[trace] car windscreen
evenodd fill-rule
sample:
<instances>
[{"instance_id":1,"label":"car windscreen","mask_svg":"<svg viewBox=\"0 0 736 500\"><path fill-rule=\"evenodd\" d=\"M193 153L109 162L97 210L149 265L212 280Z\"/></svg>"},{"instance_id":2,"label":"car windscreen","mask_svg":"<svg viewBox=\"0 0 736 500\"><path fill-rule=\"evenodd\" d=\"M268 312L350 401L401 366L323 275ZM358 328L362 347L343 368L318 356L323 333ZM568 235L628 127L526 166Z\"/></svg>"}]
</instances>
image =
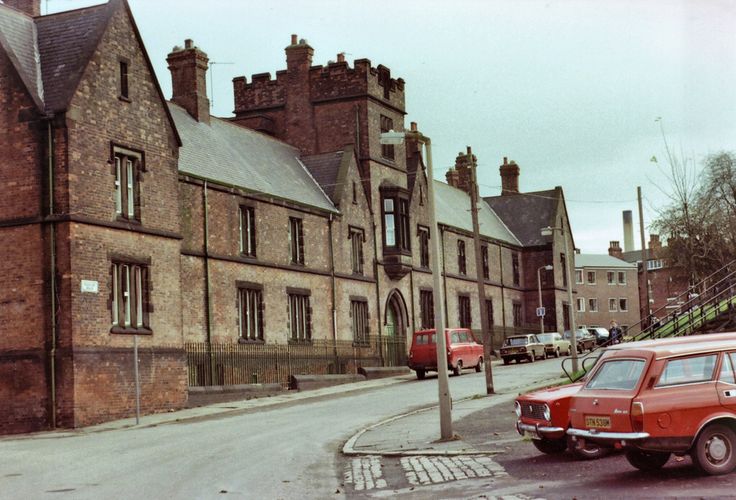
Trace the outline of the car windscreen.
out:
<instances>
[{"instance_id":1,"label":"car windscreen","mask_svg":"<svg viewBox=\"0 0 736 500\"><path fill-rule=\"evenodd\" d=\"M507 338L505 342L505 345L509 346L513 346L526 345L527 343L527 337L510 337L512 338Z\"/></svg>"},{"instance_id":2,"label":"car windscreen","mask_svg":"<svg viewBox=\"0 0 736 500\"><path fill-rule=\"evenodd\" d=\"M586 385L586 389L632 390L636 387L638 382L642 375L645 364L645 360L641 359L617 359L605 361L593 375Z\"/></svg>"},{"instance_id":3,"label":"car windscreen","mask_svg":"<svg viewBox=\"0 0 736 500\"><path fill-rule=\"evenodd\" d=\"M554 338L552 334L538 334L537 337L538 338L540 342L549 343L553 342Z\"/></svg>"}]
</instances>

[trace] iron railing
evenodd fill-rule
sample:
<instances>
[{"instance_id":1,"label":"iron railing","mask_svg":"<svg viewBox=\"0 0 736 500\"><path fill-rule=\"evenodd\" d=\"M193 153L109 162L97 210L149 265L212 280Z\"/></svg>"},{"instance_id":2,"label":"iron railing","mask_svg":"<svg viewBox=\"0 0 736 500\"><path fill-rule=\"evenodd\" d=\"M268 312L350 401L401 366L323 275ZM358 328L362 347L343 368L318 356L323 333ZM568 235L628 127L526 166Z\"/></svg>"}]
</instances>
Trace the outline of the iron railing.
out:
<instances>
[{"instance_id":1,"label":"iron railing","mask_svg":"<svg viewBox=\"0 0 736 500\"><path fill-rule=\"evenodd\" d=\"M407 343L404 337L369 337L365 343L316 339L308 343L269 344L261 343L227 344L185 343L187 358L189 386L224 386L261 383L278 383L287 389L290 375L307 375L356 373L361 366L406 366Z\"/></svg>"}]
</instances>

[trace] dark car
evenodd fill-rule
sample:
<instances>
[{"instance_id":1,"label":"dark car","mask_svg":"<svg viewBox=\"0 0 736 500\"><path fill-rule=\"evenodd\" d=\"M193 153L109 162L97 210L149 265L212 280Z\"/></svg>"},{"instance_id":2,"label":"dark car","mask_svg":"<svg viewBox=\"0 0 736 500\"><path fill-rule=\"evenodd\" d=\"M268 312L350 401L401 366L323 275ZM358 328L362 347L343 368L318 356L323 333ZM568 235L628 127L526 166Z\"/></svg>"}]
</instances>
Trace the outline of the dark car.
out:
<instances>
[{"instance_id":1,"label":"dark car","mask_svg":"<svg viewBox=\"0 0 736 500\"><path fill-rule=\"evenodd\" d=\"M609 331L602 327L592 327L587 329L587 330L591 336L595 337L597 345L601 345L609 341L610 335Z\"/></svg>"},{"instance_id":2,"label":"dark car","mask_svg":"<svg viewBox=\"0 0 736 500\"><path fill-rule=\"evenodd\" d=\"M576 337L577 349L578 353L582 353L586 350L591 351L595 348L597 344L596 339L585 330L583 329L577 329L576 332ZM563 338L569 341L572 341L572 336L570 331L566 330L563 335Z\"/></svg>"}]
</instances>

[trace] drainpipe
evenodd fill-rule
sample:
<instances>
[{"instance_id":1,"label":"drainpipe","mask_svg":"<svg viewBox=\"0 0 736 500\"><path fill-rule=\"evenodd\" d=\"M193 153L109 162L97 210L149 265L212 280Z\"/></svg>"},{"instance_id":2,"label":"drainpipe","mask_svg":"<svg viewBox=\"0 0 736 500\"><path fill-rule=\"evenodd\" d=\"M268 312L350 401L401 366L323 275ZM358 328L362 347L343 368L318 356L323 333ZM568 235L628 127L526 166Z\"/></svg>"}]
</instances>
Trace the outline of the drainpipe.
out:
<instances>
[{"instance_id":1,"label":"drainpipe","mask_svg":"<svg viewBox=\"0 0 736 500\"><path fill-rule=\"evenodd\" d=\"M440 227L438 223L438 226L440 229L439 233L440 241L439 243L441 252L442 262L443 291L443 302L442 307L444 308L444 312L446 320L446 327L449 328L448 304L447 299L448 295L447 290L446 259L445 258L444 232L444 228Z\"/></svg>"},{"instance_id":2,"label":"drainpipe","mask_svg":"<svg viewBox=\"0 0 736 500\"><path fill-rule=\"evenodd\" d=\"M503 337L503 341L506 337L506 327L505 304L505 295L504 293L505 289L503 281L504 274L503 273L502 247L499 243L499 266L500 270L501 292L502 318Z\"/></svg>"},{"instance_id":3,"label":"drainpipe","mask_svg":"<svg viewBox=\"0 0 736 500\"><path fill-rule=\"evenodd\" d=\"M56 375L55 377L56 365L57 329L56 296L56 247L55 222L50 221L50 296L50 304L51 308L50 315L51 343L49 357L49 365L51 389L51 410L50 414L51 428L56 429L56 410L57 406ZM48 216L53 216L55 211L54 202L54 150L53 129L52 122L53 116L47 116L47 159L48 181Z\"/></svg>"},{"instance_id":4,"label":"drainpipe","mask_svg":"<svg viewBox=\"0 0 736 500\"><path fill-rule=\"evenodd\" d=\"M339 366L339 362L337 346L337 327L336 304L336 291L335 268L334 254L333 237L333 214L330 212L328 222L329 247L330 263L331 290L332 310L332 322L333 350L335 361L335 367L336 373L340 373Z\"/></svg>"},{"instance_id":5,"label":"drainpipe","mask_svg":"<svg viewBox=\"0 0 736 500\"><path fill-rule=\"evenodd\" d=\"M204 242L205 284L205 300L206 316L206 341L209 354L211 385L215 385L215 369L211 341L212 332L211 295L211 291L209 265L209 247L208 243L209 237L208 208L208 184L206 180L203 183L203 219Z\"/></svg>"},{"instance_id":6,"label":"drainpipe","mask_svg":"<svg viewBox=\"0 0 736 500\"><path fill-rule=\"evenodd\" d=\"M374 217L371 217L372 221L374 256L373 263L376 294L377 321L378 323L378 346L380 366L383 366L383 357L382 334L382 320L381 311L380 292L378 266L378 254L376 230L376 226Z\"/></svg>"}]
</instances>

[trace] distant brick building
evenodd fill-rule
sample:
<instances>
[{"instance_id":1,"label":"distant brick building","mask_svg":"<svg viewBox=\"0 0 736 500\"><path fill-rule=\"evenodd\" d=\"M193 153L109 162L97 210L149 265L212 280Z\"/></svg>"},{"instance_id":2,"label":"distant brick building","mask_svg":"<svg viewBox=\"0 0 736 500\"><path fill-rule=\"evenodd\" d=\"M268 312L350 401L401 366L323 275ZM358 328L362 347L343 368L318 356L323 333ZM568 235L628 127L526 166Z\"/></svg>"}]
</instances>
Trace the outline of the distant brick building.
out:
<instances>
[{"instance_id":1,"label":"distant brick building","mask_svg":"<svg viewBox=\"0 0 736 500\"><path fill-rule=\"evenodd\" d=\"M210 116L206 90L207 55L189 40L167 56L174 89L170 103L164 99L127 3L122 1L40 17L38 0L8 0L0 6L0 178L4 195L0 204L0 272L6 278L0 293L0 401L0 433L85 425L131 415L135 406L133 342L139 340L142 411L151 412L179 408L186 402L188 385L231 383L225 363L204 367L192 360L192 345L246 346L265 356L275 346L346 342L351 350L374 349L374 338L395 339L401 351L381 354L382 363L401 362L411 330L432 326L434 306L445 309L448 326L480 327L468 194L470 154L459 156L445 183L434 181L439 227L430 228L423 154L417 142L393 146L380 144L381 132L405 129L404 81L366 59L312 66L312 47L294 37L286 48L286 68L272 79L266 74L234 79L235 116L229 119ZM536 323L536 268L552 263L555 270L542 276L548 328L561 330L567 322L565 263L564 239L574 248L561 188L533 193L518 192L519 166L505 161L500 170L504 193L480 202L486 296L496 344L507 334ZM443 272L446 301L435 305L431 273ZM430 260L429 243L435 236L442 239L442 262ZM541 227L561 227L552 237L541 237ZM319 370L339 372L356 366L325 366Z\"/></svg>"}]
</instances>

